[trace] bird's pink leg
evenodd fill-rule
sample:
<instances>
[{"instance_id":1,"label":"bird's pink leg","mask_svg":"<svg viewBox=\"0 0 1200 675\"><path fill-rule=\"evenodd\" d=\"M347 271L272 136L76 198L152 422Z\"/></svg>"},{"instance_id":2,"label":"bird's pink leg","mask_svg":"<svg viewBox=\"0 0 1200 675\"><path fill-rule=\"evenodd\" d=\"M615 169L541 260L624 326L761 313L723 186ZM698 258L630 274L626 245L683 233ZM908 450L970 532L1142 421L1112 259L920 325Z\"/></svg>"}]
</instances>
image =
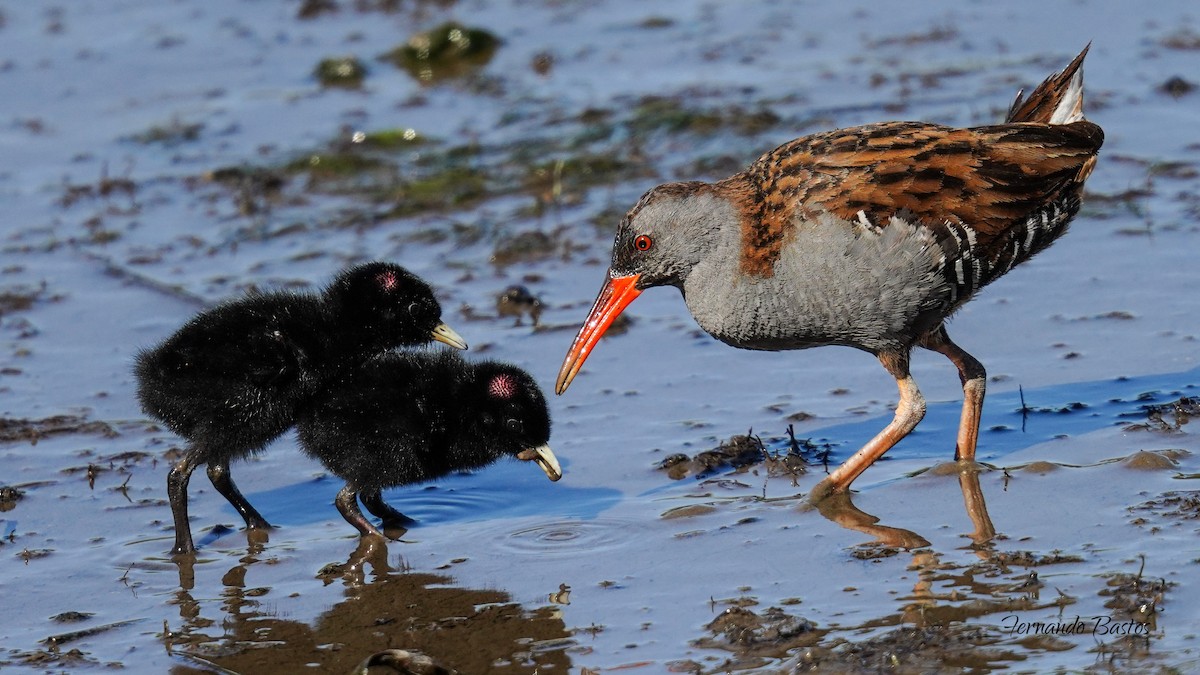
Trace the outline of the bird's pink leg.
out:
<instances>
[{"instance_id":1,"label":"bird's pink leg","mask_svg":"<svg viewBox=\"0 0 1200 675\"><path fill-rule=\"evenodd\" d=\"M926 335L920 342L921 346L944 355L956 366L959 372L964 394L964 399L957 439L955 460L973 462L975 457L983 403L986 389L986 372L984 366L976 359L949 339L944 327L940 327Z\"/></svg>"},{"instance_id":2,"label":"bird's pink leg","mask_svg":"<svg viewBox=\"0 0 1200 675\"><path fill-rule=\"evenodd\" d=\"M926 408L925 400L909 372L908 354L882 353L879 357L884 366L897 380L900 397L892 422L831 474L815 486L808 497L810 502L818 502L833 494L847 492L852 482L868 467L915 428L924 416Z\"/></svg>"}]
</instances>

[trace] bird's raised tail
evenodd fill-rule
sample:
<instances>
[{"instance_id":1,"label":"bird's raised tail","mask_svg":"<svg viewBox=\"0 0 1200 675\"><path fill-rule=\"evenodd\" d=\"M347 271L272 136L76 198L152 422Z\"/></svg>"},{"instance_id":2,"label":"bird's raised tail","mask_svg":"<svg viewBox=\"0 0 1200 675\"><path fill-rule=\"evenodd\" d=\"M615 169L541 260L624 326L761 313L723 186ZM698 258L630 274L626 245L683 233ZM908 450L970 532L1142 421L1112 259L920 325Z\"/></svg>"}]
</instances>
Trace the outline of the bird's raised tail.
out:
<instances>
[{"instance_id":1,"label":"bird's raised tail","mask_svg":"<svg viewBox=\"0 0 1200 675\"><path fill-rule=\"evenodd\" d=\"M1010 109L1006 121L1010 123L1029 122L1037 122L1049 124L1068 124L1083 120L1083 76L1082 65L1090 47L1090 42L1064 70L1049 77L1033 90L1027 99L1023 98L1023 91L1019 91Z\"/></svg>"}]
</instances>

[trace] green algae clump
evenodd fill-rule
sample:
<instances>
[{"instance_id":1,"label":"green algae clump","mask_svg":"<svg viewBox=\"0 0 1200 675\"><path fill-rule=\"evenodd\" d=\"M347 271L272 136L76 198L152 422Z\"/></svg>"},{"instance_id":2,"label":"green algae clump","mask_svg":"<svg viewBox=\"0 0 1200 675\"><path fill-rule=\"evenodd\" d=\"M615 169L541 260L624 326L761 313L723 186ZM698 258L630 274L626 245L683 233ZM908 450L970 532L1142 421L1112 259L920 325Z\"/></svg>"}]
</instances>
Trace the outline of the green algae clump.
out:
<instances>
[{"instance_id":1,"label":"green algae clump","mask_svg":"<svg viewBox=\"0 0 1200 675\"><path fill-rule=\"evenodd\" d=\"M488 63L501 43L500 39L486 30L466 27L454 22L449 22L427 32L419 33L410 38L407 43L383 55L383 59L392 62L423 83L430 83L466 76L478 70Z\"/></svg>"},{"instance_id":2,"label":"green algae clump","mask_svg":"<svg viewBox=\"0 0 1200 675\"><path fill-rule=\"evenodd\" d=\"M321 60L315 68L313 74L322 87L328 88L333 87L351 89L361 88L363 81L367 74L367 69L363 63L354 57L332 57Z\"/></svg>"}]
</instances>

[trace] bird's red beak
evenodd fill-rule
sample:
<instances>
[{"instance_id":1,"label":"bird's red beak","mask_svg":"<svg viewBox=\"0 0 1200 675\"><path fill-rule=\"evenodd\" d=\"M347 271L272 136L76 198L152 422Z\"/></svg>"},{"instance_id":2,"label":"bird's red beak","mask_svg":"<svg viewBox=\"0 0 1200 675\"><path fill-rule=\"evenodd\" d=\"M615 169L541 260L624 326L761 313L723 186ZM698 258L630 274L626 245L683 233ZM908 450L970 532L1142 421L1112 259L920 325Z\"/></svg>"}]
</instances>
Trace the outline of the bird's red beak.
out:
<instances>
[{"instance_id":1,"label":"bird's red beak","mask_svg":"<svg viewBox=\"0 0 1200 675\"><path fill-rule=\"evenodd\" d=\"M609 277L600 291L589 314L567 353L557 378L555 392L560 395L565 391L597 343L616 318L642 291L636 287L640 275L634 275L620 277Z\"/></svg>"}]
</instances>

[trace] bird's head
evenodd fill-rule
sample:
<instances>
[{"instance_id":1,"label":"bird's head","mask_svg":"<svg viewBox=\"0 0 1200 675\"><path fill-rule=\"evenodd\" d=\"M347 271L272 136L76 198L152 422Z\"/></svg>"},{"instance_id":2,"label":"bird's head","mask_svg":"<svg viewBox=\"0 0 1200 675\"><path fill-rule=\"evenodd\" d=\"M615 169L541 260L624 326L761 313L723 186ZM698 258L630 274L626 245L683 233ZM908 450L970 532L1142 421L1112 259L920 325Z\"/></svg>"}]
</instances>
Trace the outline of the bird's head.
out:
<instances>
[{"instance_id":1,"label":"bird's head","mask_svg":"<svg viewBox=\"0 0 1200 675\"><path fill-rule=\"evenodd\" d=\"M336 319L346 329L364 332L367 343L382 349L425 344L435 340L460 349L466 349L467 345L460 336L442 321L440 305L434 296L433 291L425 282L402 267L387 262L372 262L353 267L340 274L326 292L326 301L331 308Z\"/></svg>"},{"instance_id":2,"label":"bird's head","mask_svg":"<svg viewBox=\"0 0 1200 675\"><path fill-rule=\"evenodd\" d=\"M565 358L556 383L556 393L563 393L604 333L616 318L644 289L655 286L682 286L688 275L717 245L720 230L734 217L731 204L712 183L684 182L661 185L645 193L619 225L613 247L612 262L603 285L591 310Z\"/></svg>"},{"instance_id":3,"label":"bird's head","mask_svg":"<svg viewBox=\"0 0 1200 675\"><path fill-rule=\"evenodd\" d=\"M551 481L558 481L562 475L560 464L548 445L551 425L549 410L542 392L529 374L514 366L488 360L475 366L477 381L482 389L481 406L482 433L490 445L504 453L522 460L536 462Z\"/></svg>"}]
</instances>

